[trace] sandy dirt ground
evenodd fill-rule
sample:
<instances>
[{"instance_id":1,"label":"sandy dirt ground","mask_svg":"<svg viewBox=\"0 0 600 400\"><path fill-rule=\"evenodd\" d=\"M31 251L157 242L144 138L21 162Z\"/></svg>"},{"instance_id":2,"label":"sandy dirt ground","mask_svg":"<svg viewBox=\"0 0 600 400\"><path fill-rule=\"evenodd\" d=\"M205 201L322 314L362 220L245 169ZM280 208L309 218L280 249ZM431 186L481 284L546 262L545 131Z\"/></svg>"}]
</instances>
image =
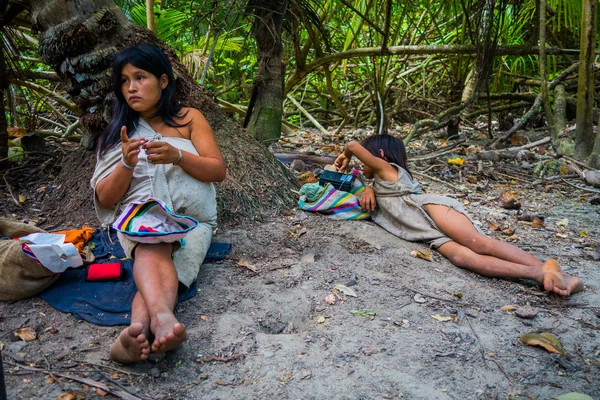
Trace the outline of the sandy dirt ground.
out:
<instances>
[{"instance_id":1,"label":"sandy dirt ground","mask_svg":"<svg viewBox=\"0 0 600 400\"><path fill-rule=\"evenodd\" d=\"M432 262L413 257L410 253L425 246L400 240L370 222L333 221L318 215L309 215L296 210L271 221L221 229L214 240L232 242L234 251L226 260L201 267L198 296L177 306L175 315L188 327L188 341L179 349L160 358L125 367L108 361L107 350L123 327L102 327L75 320L71 315L58 312L38 298L0 304L0 335L9 399L76 399L113 398L114 392L122 398L181 399L549 399L568 392L578 392L600 399L600 270L599 266L600 206L589 204L592 196L560 184L541 190L540 186L530 187L522 199L522 211L500 209L497 200L501 187L460 197L475 220L489 235L506 240L508 236L488 228L490 223L514 228L518 244L541 258L557 258L568 273L583 278L586 290L567 299L545 293L533 282L489 279L455 267L434 251ZM518 338L528 333L552 332L568 353L564 356L521 343ZM546 228L533 228L530 223L517 221L516 215L525 211L544 216ZM13 329L26 326L33 328L39 336L32 342L14 341ZM333 294L336 304L327 304L325 297ZM568 219L564 233L556 224ZM445 192L444 186L430 187L435 192ZM514 305L517 310L501 311L507 305ZM239 264L250 264L256 272Z\"/></svg>"}]
</instances>

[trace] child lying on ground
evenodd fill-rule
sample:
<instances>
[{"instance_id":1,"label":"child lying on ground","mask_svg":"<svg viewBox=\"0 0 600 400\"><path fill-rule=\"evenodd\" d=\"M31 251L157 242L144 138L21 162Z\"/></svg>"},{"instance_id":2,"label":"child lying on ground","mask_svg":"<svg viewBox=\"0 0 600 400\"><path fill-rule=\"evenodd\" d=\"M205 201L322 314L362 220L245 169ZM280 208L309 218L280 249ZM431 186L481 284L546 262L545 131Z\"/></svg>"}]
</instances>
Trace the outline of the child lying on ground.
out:
<instances>
[{"instance_id":1,"label":"child lying on ground","mask_svg":"<svg viewBox=\"0 0 600 400\"><path fill-rule=\"evenodd\" d=\"M414 180L407 166L406 152L402 141L388 134L368 136L361 144L353 141L346 144L344 152L334 161L337 171L345 171L352 157L356 156L364 165L363 175L368 179L374 179L374 186L366 190L360 201L362 207L373 211L372 216L373 221L394 235L409 241L423 241L428 243L457 266L490 277L520 279L531 279L542 285L546 291L551 291L565 297L583 290L583 283L581 279L562 273L556 260L549 259L544 262L515 246L486 236L475 226L460 203L451 198L439 195L424 193L418 182Z\"/></svg>"}]
</instances>

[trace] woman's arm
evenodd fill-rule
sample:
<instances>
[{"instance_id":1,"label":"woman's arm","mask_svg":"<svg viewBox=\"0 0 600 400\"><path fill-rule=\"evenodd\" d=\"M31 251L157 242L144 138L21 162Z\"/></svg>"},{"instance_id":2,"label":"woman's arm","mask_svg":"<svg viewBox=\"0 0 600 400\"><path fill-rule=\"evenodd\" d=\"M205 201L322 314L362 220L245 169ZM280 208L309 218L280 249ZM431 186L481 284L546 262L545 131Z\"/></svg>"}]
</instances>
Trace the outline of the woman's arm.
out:
<instances>
[{"instance_id":1,"label":"woman's arm","mask_svg":"<svg viewBox=\"0 0 600 400\"><path fill-rule=\"evenodd\" d=\"M190 139L199 155L196 155L176 148L165 142L151 142L143 146L147 153L149 161L156 164L166 164L175 163L187 173L199 181L208 182L219 182L225 179L226 173L225 163L219 148L217 144L212 130L208 122L199 110L191 108L186 110L186 122L189 121Z\"/></svg>"},{"instance_id":2,"label":"woman's arm","mask_svg":"<svg viewBox=\"0 0 600 400\"><path fill-rule=\"evenodd\" d=\"M125 126L121 127L122 154L122 158L113 171L99 182L95 189L96 194L100 203L104 206L111 207L118 203L126 193L130 185L133 172L133 168L137 163L141 146L145 144L146 140L141 138L129 139L127 135L127 131Z\"/></svg>"}]
</instances>

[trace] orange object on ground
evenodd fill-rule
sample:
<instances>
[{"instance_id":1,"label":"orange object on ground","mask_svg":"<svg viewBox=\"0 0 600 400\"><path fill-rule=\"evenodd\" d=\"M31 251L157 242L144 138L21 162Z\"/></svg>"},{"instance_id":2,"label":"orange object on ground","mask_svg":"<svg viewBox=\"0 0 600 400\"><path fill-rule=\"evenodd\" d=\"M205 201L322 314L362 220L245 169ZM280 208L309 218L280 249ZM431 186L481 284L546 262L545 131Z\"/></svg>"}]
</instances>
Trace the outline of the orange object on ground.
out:
<instances>
[{"instance_id":1,"label":"orange object on ground","mask_svg":"<svg viewBox=\"0 0 600 400\"><path fill-rule=\"evenodd\" d=\"M55 232L51 232L57 234L66 234L65 241L67 243L73 243L81 253L85 245L93 236L93 229L84 225L81 229L77 229Z\"/></svg>"}]
</instances>

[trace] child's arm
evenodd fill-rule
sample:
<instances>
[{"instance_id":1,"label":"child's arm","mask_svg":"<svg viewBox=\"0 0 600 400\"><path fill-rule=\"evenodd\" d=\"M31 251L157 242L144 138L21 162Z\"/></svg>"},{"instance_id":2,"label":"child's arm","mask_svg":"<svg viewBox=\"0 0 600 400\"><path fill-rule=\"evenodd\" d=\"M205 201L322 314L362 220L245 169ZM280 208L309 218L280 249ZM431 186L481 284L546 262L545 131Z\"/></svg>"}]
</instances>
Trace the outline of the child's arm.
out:
<instances>
[{"instance_id":1,"label":"child's arm","mask_svg":"<svg viewBox=\"0 0 600 400\"><path fill-rule=\"evenodd\" d=\"M129 188L133 174L133 168L137 163L141 146L145 144L146 140L141 138L129 139L127 135L127 130L124 125L121 129L121 140L122 158L113 171L99 182L95 189L96 194L100 203L107 207L111 207L118 203L126 193Z\"/></svg>"},{"instance_id":2,"label":"child's arm","mask_svg":"<svg viewBox=\"0 0 600 400\"><path fill-rule=\"evenodd\" d=\"M191 108L187 110L186 121L191 121L190 126L190 139L199 155L196 155L176 148L165 142L160 141L148 143L144 147L151 162L158 164L168 164L173 163L181 167L184 171L198 180L204 182L219 182L224 180L226 175L226 166L220 150L217 144L212 130L208 122L199 110Z\"/></svg>"},{"instance_id":3,"label":"child's arm","mask_svg":"<svg viewBox=\"0 0 600 400\"><path fill-rule=\"evenodd\" d=\"M397 181L398 171L383 158L374 156L359 143L355 141L352 141L346 144L344 151L340 156L338 156L334 163L337 171L345 171L352 157L355 156L365 165L370 168L375 176L382 180L391 181Z\"/></svg>"}]
</instances>

